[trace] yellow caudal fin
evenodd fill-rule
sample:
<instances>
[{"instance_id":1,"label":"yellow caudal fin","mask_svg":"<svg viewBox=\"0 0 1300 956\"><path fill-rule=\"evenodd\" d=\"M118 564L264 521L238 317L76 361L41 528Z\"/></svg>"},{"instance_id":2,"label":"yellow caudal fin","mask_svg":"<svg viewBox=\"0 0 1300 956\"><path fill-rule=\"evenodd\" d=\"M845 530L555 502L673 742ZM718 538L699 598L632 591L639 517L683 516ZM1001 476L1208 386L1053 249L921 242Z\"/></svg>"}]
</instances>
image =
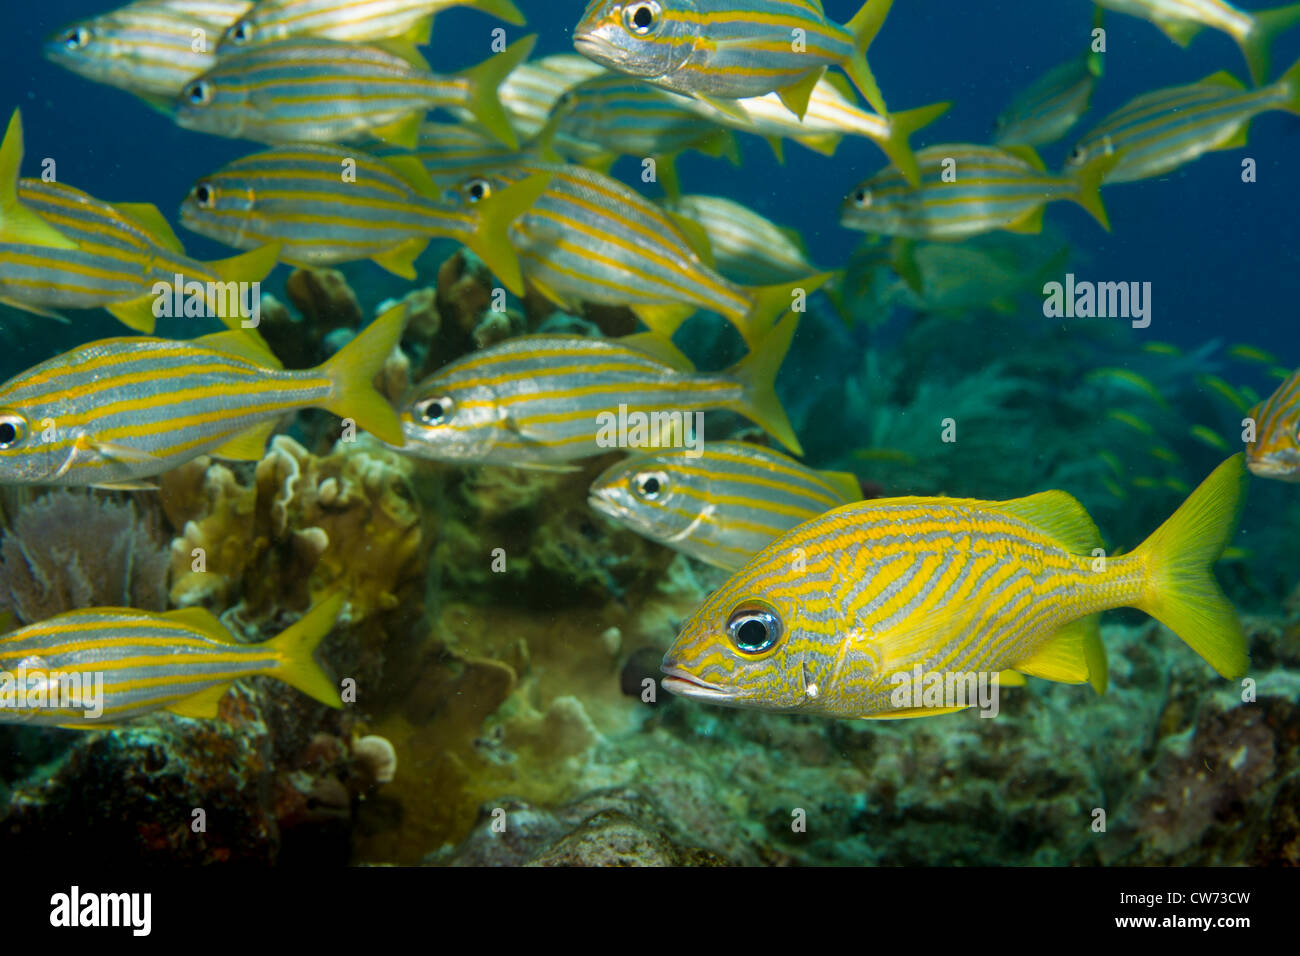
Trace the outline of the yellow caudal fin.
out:
<instances>
[{"instance_id":1,"label":"yellow caudal fin","mask_svg":"<svg viewBox=\"0 0 1300 956\"><path fill-rule=\"evenodd\" d=\"M474 233L463 241L502 282L505 288L518 297L523 294L524 281L520 264L509 236L510 226L530 209L550 184L551 173L540 173L518 182L478 203L475 207L477 222Z\"/></svg>"},{"instance_id":2,"label":"yellow caudal fin","mask_svg":"<svg viewBox=\"0 0 1300 956\"><path fill-rule=\"evenodd\" d=\"M738 328L747 345L752 349L767 336L780 318L787 312L798 307L802 312L801 302L832 278L833 273L817 273L789 282L768 286L750 287L751 307Z\"/></svg>"},{"instance_id":3,"label":"yellow caudal fin","mask_svg":"<svg viewBox=\"0 0 1300 956\"><path fill-rule=\"evenodd\" d=\"M1245 635L1234 608L1213 577L1210 565L1222 554L1235 531L1242 508L1247 481L1243 454L1237 454L1217 467L1166 522L1130 556L1144 565L1147 583L1144 596L1134 605L1168 626L1225 678L1243 677L1249 666Z\"/></svg>"},{"instance_id":4,"label":"yellow caudal fin","mask_svg":"<svg viewBox=\"0 0 1300 956\"><path fill-rule=\"evenodd\" d=\"M1243 35L1235 37L1247 62L1253 85L1259 87L1267 82L1271 64L1271 44L1277 36L1300 23L1300 4L1292 4L1252 14L1251 25Z\"/></svg>"},{"instance_id":5,"label":"yellow caudal fin","mask_svg":"<svg viewBox=\"0 0 1300 956\"><path fill-rule=\"evenodd\" d=\"M891 114L888 119L889 135L878 143L881 149L912 186L920 185L919 168L909 141L912 134L934 121L948 110L952 104L945 102Z\"/></svg>"},{"instance_id":6,"label":"yellow caudal fin","mask_svg":"<svg viewBox=\"0 0 1300 956\"><path fill-rule=\"evenodd\" d=\"M526 22L524 14L509 0L470 0L466 5L481 12L488 14L507 23L517 26L523 26Z\"/></svg>"},{"instance_id":7,"label":"yellow caudal fin","mask_svg":"<svg viewBox=\"0 0 1300 956\"><path fill-rule=\"evenodd\" d=\"M343 418L351 418L360 427L388 444L400 446L405 443L399 419L389 402L374 388L373 381L400 340L406 316L405 307L400 304L387 310L320 368L335 384L333 397L321 406Z\"/></svg>"},{"instance_id":8,"label":"yellow caudal fin","mask_svg":"<svg viewBox=\"0 0 1300 956\"><path fill-rule=\"evenodd\" d=\"M18 183L24 151L23 134L20 111L15 109L0 148L0 241L8 243L29 244L61 249L76 249L77 245L19 201Z\"/></svg>"},{"instance_id":9,"label":"yellow caudal fin","mask_svg":"<svg viewBox=\"0 0 1300 956\"><path fill-rule=\"evenodd\" d=\"M1278 84L1282 87L1286 98L1282 108L1294 114L1300 114L1300 59L1279 78Z\"/></svg>"},{"instance_id":10,"label":"yellow caudal fin","mask_svg":"<svg viewBox=\"0 0 1300 956\"><path fill-rule=\"evenodd\" d=\"M467 86L467 99L465 106L486 131L511 149L517 150L519 146L518 135L510 123L507 113L498 96L498 88L511 71L527 59L536 42L536 35L531 35L513 43L504 51L496 54L461 75Z\"/></svg>"},{"instance_id":11,"label":"yellow caudal fin","mask_svg":"<svg viewBox=\"0 0 1300 956\"><path fill-rule=\"evenodd\" d=\"M750 353L728 372L743 386L743 395L734 409L760 426L793 453L802 456L803 451L788 417L775 392L775 381L798 327L799 317L797 312L775 326L766 337L752 348Z\"/></svg>"},{"instance_id":12,"label":"yellow caudal fin","mask_svg":"<svg viewBox=\"0 0 1300 956\"><path fill-rule=\"evenodd\" d=\"M267 648L275 653L280 663L272 675L320 702L334 708L342 708L342 703L337 688L314 658L314 652L324 637L330 633L345 602L343 593L335 593L311 609L298 621L266 644Z\"/></svg>"},{"instance_id":13,"label":"yellow caudal fin","mask_svg":"<svg viewBox=\"0 0 1300 956\"><path fill-rule=\"evenodd\" d=\"M867 62L866 53L882 26L892 6L893 0L866 0L862 8L846 26L854 38L854 55L842 65L845 72L858 88L874 110L883 116L887 115L887 109L881 92Z\"/></svg>"},{"instance_id":14,"label":"yellow caudal fin","mask_svg":"<svg viewBox=\"0 0 1300 956\"><path fill-rule=\"evenodd\" d=\"M1073 175L1077 185L1077 193L1072 197L1074 201L1088 212L1106 231L1110 231L1109 219L1100 194L1100 188L1109 173L1119 161L1122 154L1100 154L1084 164Z\"/></svg>"}]
</instances>

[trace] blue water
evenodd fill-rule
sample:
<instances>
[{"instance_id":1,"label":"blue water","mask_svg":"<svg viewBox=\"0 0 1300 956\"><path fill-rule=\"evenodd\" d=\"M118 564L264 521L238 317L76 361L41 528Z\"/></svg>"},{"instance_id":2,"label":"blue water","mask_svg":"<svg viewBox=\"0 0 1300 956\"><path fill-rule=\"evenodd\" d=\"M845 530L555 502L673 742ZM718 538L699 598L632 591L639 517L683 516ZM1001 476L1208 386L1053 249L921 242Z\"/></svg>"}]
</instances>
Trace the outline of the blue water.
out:
<instances>
[{"instance_id":1,"label":"blue water","mask_svg":"<svg viewBox=\"0 0 1300 956\"><path fill-rule=\"evenodd\" d=\"M1079 207L1055 203L1047 215L1078 247L1080 277L1153 283L1152 337L1192 346L1215 337L1249 341L1280 352L1285 362L1300 361L1294 335L1300 275L1296 262L1300 199L1292 166L1300 150L1300 118L1274 112L1254 120L1248 149L1211 154L1163 179L1105 188L1113 233L1105 234ZM38 171L38 156L56 158L59 178L106 199L153 202L171 218L195 179L256 148L254 144L187 132L122 91L90 83L43 60L40 42L59 26L113 6L102 0L51 0L9 10L0 45L0 69L13 103L23 108L28 147L27 176ZM1047 69L1084 49L1093 9L1083 0L969 3L898 0L869 58L893 109L949 100L952 111L919 135L914 144L989 140L993 119L1014 93ZM686 190L727 194L802 232L817 262L832 267L841 264L861 237L838 226L837 204L854 185L886 164L871 142L848 138L832 160L790 145L780 166L762 140L743 136L743 174L720 161L689 154L679 163ZM1073 142L1095 121L1143 91L1197 79L1222 69L1245 76L1241 54L1227 37L1208 29L1183 51L1147 22L1115 14L1107 16L1108 53L1091 112L1065 139L1044 151L1049 165L1059 167ZM452 72L484 57L495 20L456 8L441 16L429 57L435 70ZM519 0L543 53L569 51L571 28L585 6L577 0ZM1275 44L1274 76L1300 56L1300 30ZM183 232L188 251L200 258L220 258L231 250L204 238ZM88 313L78 319L91 334L116 334L117 325L104 314ZM826 0L827 14L844 22L856 12L856 0ZM1241 183L1241 160L1249 155L1258 161L1258 182ZM363 268L378 289L402 289L367 263ZM614 172L633 183L636 169L625 160ZM512 40L525 31L509 27Z\"/></svg>"}]
</instances>

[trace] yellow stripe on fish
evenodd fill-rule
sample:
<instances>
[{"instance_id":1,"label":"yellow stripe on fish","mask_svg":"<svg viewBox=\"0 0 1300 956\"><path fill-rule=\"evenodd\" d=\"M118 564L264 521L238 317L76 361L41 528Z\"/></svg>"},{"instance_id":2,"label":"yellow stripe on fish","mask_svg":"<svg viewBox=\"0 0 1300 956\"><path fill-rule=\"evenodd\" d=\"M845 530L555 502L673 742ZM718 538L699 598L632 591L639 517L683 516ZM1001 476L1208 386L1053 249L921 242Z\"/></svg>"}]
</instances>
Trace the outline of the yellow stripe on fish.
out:
<instances>
[{"instance_id":1,"label":"yellow stripe on fish","mask_svg":"<svg viewBox=\"0 0 1300 956\"><path fill-rule=\"evenodd\" d=\"M785 531L828 510L862 498L857 476L846 473L815 471L777 451L745 442L707 442L703 447L632 456L604 471L589 489L590 506L647 537L713 565L734 570Z\"/></svg>"},{"instance_id":2,"label":"yellow stripe on fish","mask_svg":"<svg viewBox=\"0 0 1300 956\"><path fill-rule=\"evenodd\" d=\"M754 421L797 454L799 442L774 391L774 382L797 326L797 315L779 323L750 354L729 370L701 374L666 340L652 334L613 339L542 335L519 336L453 362L414 387L401 402L400 418L406 441L401 450L411 455L443 461L550 467L620 447L619 425L641 415L681 429L694 426L694 413L717 409L734 411Z\"/></svg>"},{"instance_id":3,"label":"yellow stripe on fish","mask_svg":"<svg viewBox=\"0 0 1300 956\"><path fill-rule=\"evenodd\" d=\"M1300 482L1300 370L1297 370L1264 401L1251 412L1249 417L1254 420L1255 441L1246 445L1246 461L1251 472L1257 476L1291 482Z\"/></svg>"},{"instance_id":4,"label":"yellow stripe on fish","mask_svg":"<svg viewBox=\"0 0 1300 956\"><path fill-rule=\"evenodd\" d=\"M204 453L242 460L259 460L271 431L284 416L309 407L324 408L389 442L401 442L403 433L392 408L371 384L400 338L405 312L400 305L383 314L323 366L305 371L288 371L245 332L224 332L187 342L150 338L107 339L81 346L29 369L0 386L0 484L22 484L140 488L149 479Z\"/></svg>"},{"instance_id":5,"label":"yellow stripe on fish","mask_svg":"<svg viewBox=\"0 0 1300 956\"><path fill-rule=\"evenodd\" d=\"M840 507L793 529L755 556L690 618L663 660L666 690L715 704L840 717L915 717L961 709L948 700L935 707L900 703L893 693L913 674L947 676L1018 673L1069 683L1090 682L1100 693L1108 681L1098 611L1135 606L1163 622L1226 678L1243 677L1249 665L1244 632L1232 606L1212 577L1210 565L1224 550L1236 529L1246 482L1241 454L1221 464L1170 519L1132 553L1099 560L1100 534L1078 501L1058 490L1006 502L943 498L877 499Z\"/></svg>"},{"instance_id":6,"label":"yellow stripe on fish","mask_svg":"<svg viewBox=\"0 0 1300 956\"><path fill-rule=\"evenodd\" d=\"M458 6L476 9L515 25L524 25L524 16L510 0L260 0L253 9L231 23L222 38L222 56L234 49L301 36L312 36L352 43L400 37L422 46L430 41L433 16L438 12Z\"/></svg>"},{"instance_id":7,"label":"yellow stripe on fish","mask_svg":"<svg viewBox=\"0 0 1300 956\"><path fill-rule=\"evenodd\" d=\"M864 55L889 12L893 0L868 0L849 24L842 26L828 20L818 0L592 0L573 33L577 51L612 70L642 78L670 90L716 102L779 93L794 115L803 117L810 92L828 66L842 67L877 113L885 114L887 108Z\"/></svg>"},{"instance_id":8,"label":"yellow stripe on fish","mask_svg":"<svg viewBox=\"0 0 1300 956\"><path fill-rule=\"evenodd\" d=\"M278 636L262 644L240 644L208 610L196 608L159 613L124 608L100 607L68 612L0 636L0 722L90 730L109 729L159 710L202 719L217 718L219 702L236 679L257 675L273 676L332 708L342 707L338 691L313 658L316 647L332 629L345 600L337 594L320 603ZM76 698L59 687L77 688Z\"/></svg>"}]
</instances>

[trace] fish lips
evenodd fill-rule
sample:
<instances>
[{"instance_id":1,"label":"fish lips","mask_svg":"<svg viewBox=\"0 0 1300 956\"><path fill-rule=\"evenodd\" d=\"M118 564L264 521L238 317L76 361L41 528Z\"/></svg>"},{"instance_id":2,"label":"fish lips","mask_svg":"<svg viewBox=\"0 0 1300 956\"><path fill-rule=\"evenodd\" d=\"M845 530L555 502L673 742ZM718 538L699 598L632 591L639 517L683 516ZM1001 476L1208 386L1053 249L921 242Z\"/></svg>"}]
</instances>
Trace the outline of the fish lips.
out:
<instances>
[{"instance_id":1,"label":"fish lips","mask_svg":"<svg viewBox=\"0 0 1300 956\"><path fill-rule=\"evenodd\" d=\"M666 676L659 681L662 687L677 696L716 703L729 703L735 699L735 692L717 685L711 684L689 674L680 668L665 662L660 669Z\"/></svg>"}]
</instances>

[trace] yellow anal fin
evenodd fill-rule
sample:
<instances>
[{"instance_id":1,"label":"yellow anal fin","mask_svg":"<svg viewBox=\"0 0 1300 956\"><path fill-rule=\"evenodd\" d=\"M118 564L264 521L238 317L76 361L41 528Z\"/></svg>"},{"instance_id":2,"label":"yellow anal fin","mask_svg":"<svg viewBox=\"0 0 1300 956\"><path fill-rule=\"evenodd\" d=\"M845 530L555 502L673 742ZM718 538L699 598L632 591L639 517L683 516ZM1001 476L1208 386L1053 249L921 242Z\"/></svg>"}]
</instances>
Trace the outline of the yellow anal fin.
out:
<instances>
[{"instance_id":1,"label":"yellow anal fin","mask_svg":"<svg viewBox=\"0 0 1300 956\"><path fill-rule=\"evenodd\" d=\"M413 112L393 122L374 128L370 131L372 135L381 140L407 150L413 150L417 147L419 138L419 128L423 117L419 112Z\"/></svg>"},{"instance_id":2,"label":"yellow anal fin","mask_svg":"<svg viewBox=\"0 0 1300 956\"><path fill-rule=\"evenodd\" d=\"M1096 653L1089 645L1089 636L1097 630L1096 615L1091 615L1067 625L1054 634L1027 659L1015 665L1014 670L1024 674L1056 682L1076 684L1089 681L1090 675L1089 653Z\"/></svg>"},{"instance_id":3,"label":"yellow anal fin","mask_svg":"<svg viewBox=\"0 0 1300 956\"><path fill-rule=\"evenodd\" d=\"M418 277L413 263L428 246L428 238L417 237L401 243L393 248L372 256L372 260L387 271L404 279L414 280Z\"/></svg>"},{"instance_id":4,"label":"yellow anal fin","mask_svg":"<svg viewBox=\"0 0 1300 956\"><path fill-rule=\"evenodd\" d=\"M824 67L820 69L811 71L794 83L776 91L782 103L802 121L804 117L813 91L827 71Z\"/></svg>"},{"instance_id":5,"label":"yellow anal fin","mask_svg":"<svg viewBox=\"0 0 1300 956\"><path fill-rule=\"evenodd\" d=\"M1181 47L1186 47L1201 31L1202 25L1189 20L1156 19L1152 21L1171 41Z\"/></svg>"},{"instance_id":6,"label":"yellow anal fin","mask_svg":"<svg viewBox=\"0 0 1300 956\"><path fill-rule=\"evenodd\" d=\"M999 672L998 677L999 687L1022 687L1027 686L1027 681L1024 675L1012 670Z\"/></svg>"},{"instance_id":7,"label":"yellow anal fin","mask_svg":"<svg viewBox=\"0 0 1300 956\"><path fill-rule=\"evenodd\" d=\"M1039 205L1029 213L1003 227L1007 231L1015 233L1036 235L1042 233L1044 218L1044 205Z\"/></svg>"},{"instance_id":8,"label":"yellow anal fin","mask_svg":"<svg viewBox=\"0 0 1300 956\"><path fill-rule=\"evenodd\" d=\"M61 314L11 298L0 296L0 303L15 309L33 314L65 324L70 324L70 320Z\"/></svg>"},{"instance_id":9,"label":"yellow anal fin","mask_svg":"<svg viewBox=\"0 0 1300 956\"><path fill-rule=\"evenodd\" d=\"M185 717L199 719L215 719L218 715L220 702L232 684L227 682L215 686L183 699L166 708L169 712Z\"/></svg>"},{"instance_id":10,"label":"yellow anal fin","mask_svg":"<svg viewBox=\"0 0 1300 956\"><path fill-rule=\"evenodd\" d=\"M153 333L156 322L156 317L153 310L156 297L150 293L139 298L123 302L109 304L105 306L106 310L125 325L136 331L147 335Z\"/></svg>"},{"instance_id":11,"label":"yellow anal fin","mask_svg":"<svg viewBox=\"0 0 1300 956\"><path fill-rule=\"evenodd\" d=\"M239 461L260 461L264 454L267 443L278 422L273 420L256 426L243 432L211 451L212 456Z\"/></svg>"},{"instance_id":12,"label":"yellow anal fin","mask_svg":"<svg viewBox=\"0 0 1300 956\"><path fill-rule=\"evenodd\" d=\"M639 319L655 333L669 339L696 310L695 306L680 304L642 304L630 307Z\"/></svg>"}]
</instances>

